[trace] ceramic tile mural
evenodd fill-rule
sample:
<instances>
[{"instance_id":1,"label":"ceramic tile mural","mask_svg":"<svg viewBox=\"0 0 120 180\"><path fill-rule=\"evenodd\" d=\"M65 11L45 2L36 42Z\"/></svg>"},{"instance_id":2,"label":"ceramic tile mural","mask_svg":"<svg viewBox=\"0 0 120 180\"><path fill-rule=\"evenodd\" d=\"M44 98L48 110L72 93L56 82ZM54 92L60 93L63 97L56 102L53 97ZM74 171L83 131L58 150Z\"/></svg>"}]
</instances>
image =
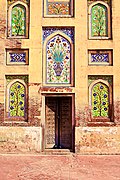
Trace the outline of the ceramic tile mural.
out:
<instances>
[{"instance_id":1,"label":"ceramic tile mural","mask_svg":"<svg viewBox=\"0 0 120 180\"><path fill-rule=\"evenodd\" d=\"M47 0L47 14L50 15L70 15L70 1L68 0L58 1L60 0L56 1L52 0L51 2L51 0Z\"/></svg>"},{"instance_id":2,"label":"ceramic tile mural","mask_svg":"<svg viewBox=\"0 0 120 180\"><path fill-rule=\"evenodd\" d=\"M27 75L23 76L25 75L6 75L7 94L7 100L8 118L14 117L12 118L25 118L26 114L27 103L26 101L27 91L28 77Z\"/></svg>"},{"instance_id":3,"label":"ceramic tile mural","mask_svg":"<svg viewBox=\"0 0 120 180\"><path fill-rule=\"evenodd\" d=\"M91 53L91 63L103 63L106 62L104 63L109 63L109 54L107 53Z\"/></svg>"},{"instance_id":4,"label":"ceramic tile mural","mask_svg":"<svg viewBox=\"0 0 120 180\"><path fill-rule=\"evenodd\" d=\"M70 84L71 82L71 55L72 49L71 43L73 44L74 42L74 28L71 27L71 28L66 27L62 28L48 27L50 28L47 27L43 28L43 43L46 43L46 78L45 82L51 84ZM54 33L56 33L56 35L51 36L51 39L48 37ZM67 37L72 40L71 41L70 43L67 38ZM47 42L47 38L49 39ZM64 36L65 33L65 38ZM62 36L61 34L62 32Z\"/></svg>"},{"instance_id":5,"label":"ceramic tile mural","mask_svg":"<svg viewBox=\"0 0 120 180\"><path fill-rule=\"evenodd\" d=\"M106 6L105 6L101 4L97 4L93 6L91 10L91 27L92 25L91 29L92 37L100 36L104 36L104 37L108 35L107 32L108 31L107 28L108 28L107 25L107 20L108 22L107 17L107 10Z\"/></svg>"},{"instance_id":6,"label":"ceramic tile mural","mask_svg":"<svg viewBox=\"0 0 120 180\"><path fill-rule=\"evenodd\" d=\"M9 114L10 118L12 116L17 117L21 116L19 117L24 117L25 115L25 89L24 85L17 81L18 82L13 83L10 88L9 93Z\"/></svg>"},{"instance_id":7,"label":"ceramic tile mural","mask_svg":"<svg viewBox=\"0 0 120 180\"><path fill-rule=\"evenodd\" d=\"M11 25L12 30L11 28L12 32L12 36L25 36L26 28L26 11L24 6L20 5L17 5L13 7L12 10L12 17L11 21L12 27Z\"/></svg>"},{"instance_id":8,"label":"ceramic tile mural","mask_svg":"<svg viewBox=\"0 0 120 180\"><path fill-rule=\"evenodd\" d=\"M92 116L95 117L108 117L109 113L109 90L107 86L105 84L101 83L98 83L94 85L92 89Z\"/></svg>"},{"instance_id":9,"label":"ceramic tile mural","mask_svg":"<svg viewBox=\"0 0 120 180\"><path fill-rule=\"evenodd\" d=\"M19 62L26 63L26 53L24 52L22 53L9 53L10 55L10 62L17 62L15 63Z\"/></svg>"},{"instance_id":10,"label":"ceramic tile mural","mask_svg":"<svg viewBox=\"0 0 120 180\"><path fill-rule=\"evenodd\" d=\"M49 27L44 27L43 30L43 43L45 39L50 35L55 32L59 31L63 33L69 37L71 38L72 42L74 42L74 28L70 27L72 28L67 27L61 28L62 27L58 28L54 27L47 28Z\"/></svg>"},{"instance_id":11,"label":"ceramic tile mural","mask_svg":"<svg viewBox=\"0 0 120 180\"><path fill-rule=\"evenodd\" d=\"M6 55L7 60L6 58L6 64L9 65L28 65L29 63L29 50L27 49L6 49L6 53L7 57Z\"/></svg>"},{"instance_id":12,"label":"ceramic tile mural","mask_svg":"<svg viewBox=\"0 0 120 180\"><path fill-rule=\"evenodd\" d=\"M69 84L70 82L70 73L71 59L70 55L71 49L70 43L65 38L60 35L56 35L48 41L47 46L47 78L47 83L65 83Z\"/></svg>"}]
</instances>

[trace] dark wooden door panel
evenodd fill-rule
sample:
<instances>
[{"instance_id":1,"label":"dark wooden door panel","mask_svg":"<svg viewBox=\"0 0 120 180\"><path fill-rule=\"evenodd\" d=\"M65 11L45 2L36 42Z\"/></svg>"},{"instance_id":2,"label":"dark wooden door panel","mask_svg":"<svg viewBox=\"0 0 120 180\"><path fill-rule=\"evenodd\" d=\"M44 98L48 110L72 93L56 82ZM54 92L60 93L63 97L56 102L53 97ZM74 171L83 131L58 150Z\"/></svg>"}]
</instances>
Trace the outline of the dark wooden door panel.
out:
<instances>
[{"instance_id":1,"label":"dark wooden door panel","mask_svg":"<svg viewBox=\"0 0 120 180\"><path fill-rule=\"evenodd\" d=\"M67 148L71 149L72 147L72 98L70 97L47 97L46 100L46 123L45 130L46 148L53 148L55 144L57 148Z\"/></svg>"},{"instance_id":2,"label":"dark wooden door panel","mask_svg":"<svg viewBox=\"0 0 120 180\"><path fill-rule=\"evenodd\" d=\"M56 99L51 97L50 98L46 98L46 121L45 132L46 148L53 148L53 147L55 144L55 120L56 116L55 118L56 114Z\"/></svg>"},{"instance_id":3,"label":"dark wooden door panel","mask_svg":"<svg viewBox=\"0 0 120 180\"><path fill-rule=\"evenodd\" d=\"M65 98L65 97L61 99L60 108L60 115L61 113L60 118L60 144L63 148L67 148L71 149L72 147L72 118L71 113L72 115L71 99L70 97Z\"/></svg>"}]
</instances>

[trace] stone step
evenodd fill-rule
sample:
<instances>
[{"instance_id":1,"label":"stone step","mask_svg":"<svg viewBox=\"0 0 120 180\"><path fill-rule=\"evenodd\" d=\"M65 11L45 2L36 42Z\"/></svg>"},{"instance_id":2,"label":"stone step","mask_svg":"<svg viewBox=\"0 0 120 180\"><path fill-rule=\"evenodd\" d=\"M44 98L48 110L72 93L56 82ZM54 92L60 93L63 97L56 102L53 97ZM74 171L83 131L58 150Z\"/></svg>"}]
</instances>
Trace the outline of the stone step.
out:
<instances>
[{"instance_id":1,"label":"stone step","mask_svg":"<svg viewBox=\"0 0 120 180\"><path fill-rule=\"evenodd\" d=\"M70 155L71 153L72 152L68 149L45 149L42 153L42 154L51 155Z\"/></svg>"}]
</instances>

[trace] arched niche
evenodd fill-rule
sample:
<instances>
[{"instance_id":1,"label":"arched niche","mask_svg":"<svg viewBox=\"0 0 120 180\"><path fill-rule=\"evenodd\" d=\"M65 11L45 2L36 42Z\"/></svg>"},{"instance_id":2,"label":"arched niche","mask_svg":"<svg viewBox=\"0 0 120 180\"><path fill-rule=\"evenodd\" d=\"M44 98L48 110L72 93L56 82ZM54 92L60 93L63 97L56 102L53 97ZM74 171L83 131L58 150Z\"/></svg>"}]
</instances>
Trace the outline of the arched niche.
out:
<instances>
[{"instance_id":1,"label":"arched niche","mask_svg":"<svg viewBox=\"0 0 120 180\"><path fill-rule=\"evenodd\" d=\"M28 28L29 24L28 22L29 14L28 5L20 1L18 1L14 3L9 6L8 11L8 26L7 33L8 37L13 38L28 38L28 32L29 26Z\"/></svg>"},{"instance_id":2,"label":"arched niche","mask_svg":"<svg viewBox=\"0 0 120 180\"><path fill-rule=\"evenodd\" d=\"M13 120L17 121L22 120L26 120L27 116L27 87L26 83L22 80L18 79L15 79L11 81L7 86L7 90L6 95L7 93L6 104L6 118L10 119L8 120Z\"/></svg>"},{"instance_id":3,"label":"arched niche","mask_svg":"<svg viewBox=\"0 0 120 180\"><path fill-rule=\"evenodd\" d=\"M89 89L89 104L91 108L92 121L93 120L97 119L99 122L99 119L110 120L111 118L112 111L111 113L112 107L112 88L110 84L106 81L101 79L97 80L96 80L90 84Z\"/></svg>"},{"instance_id":4,"label":"arched niche","mask_svg":"<svg viewBox=\"0 0 120 180\"><path fill-rule=\"evenodd\" d=\"M89 6L89 14L88 12L89 18L89 38L92 39L107 39L111 37L111 33L110 26L111 22L110 15L110 8L108 4L104 2L100 1L97 1L93 3Z\"/></svg>"},{"instance_id":5,"label":"arched niche","mask_svg":"<svg viewBox=\"0 0 120 180\"><path fill-rule=\"evenodd\" d=\"M69 37L65 34L59 31L56 32L50 35L45 39L44 46L43 51L44 49L43 56L44 54L43 61L43 73L44 71L43 78L43 83L48 85L53 85L55 84L59 86L60 85L70 85L72 84L73 70L73 42L72 42L70 37Z\"/></svg>"}]
</instances>

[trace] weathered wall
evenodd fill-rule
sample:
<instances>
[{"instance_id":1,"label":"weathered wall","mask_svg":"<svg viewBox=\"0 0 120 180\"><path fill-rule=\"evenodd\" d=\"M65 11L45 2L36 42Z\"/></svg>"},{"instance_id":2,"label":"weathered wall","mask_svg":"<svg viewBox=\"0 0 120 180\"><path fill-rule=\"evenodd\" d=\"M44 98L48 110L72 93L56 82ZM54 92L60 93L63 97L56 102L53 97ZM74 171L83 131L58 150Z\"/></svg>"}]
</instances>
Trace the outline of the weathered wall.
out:
<instances>
[{"instance_id":1,"label":"weathered wall","mask_svg":"<svg viewBox=\"0 0 120 180\"><path fill-rule=\"evenodd\" d=\"M42 128L40 127L0 127L0 153L36 153L41 151L41 146L42 132Z\"/></svg>"},{"instance_id":2,"label":"weathered wall","mask_svg":"<svg viewBox=\"0 0 120 180\"><path fill-rule=\"evenodd\" d=\"M43 107L42 97L42 93L47 94L53 94L62 93L67 95L70 93L75 93L75 124L76 128L75 135L75 142L76 152L83 154L105 154L120 153L120 126L120 80L119 76L120 72L120 59L119 54L120 48L120 32L119 34L120 26L120 5L119 0L112 0L112 38L104 40L89 40L88 35L88 12L87 1L75 1L74 18L43 18L43 0L30 0L30 24L29 39L13 39L7 38L7 0L2 0L0 3L0 127L0 152L39 152L41 148L41 123L44 118L45 107ZM43 67L43 58L42 27L53 27L75 27L74 60L74 70L75 74L74 87L42 87ZM100 123L102 124L91 123L91 118L88 93L88 75L113 75L113 99L114 123ZM27 122L5 122L5 115L6 94L5 75L29 75L28 92L28 117ZM88 66L88 49L113 49L113 66ZM6 48L10 49L15 48L29 48L29 65L23 66L16 65L14 66L6 66L6 57L5 50ZM88 127L88 122L90 123L90 127ZM42 125L44 125L45 121Z\"/></svg>"},{"instance_id":3,"label":"weathered wall","mask_svg":"<svg viewBox=\"0 0 120 180\"><path fill-rule=\"evenodd\" d=\"M75 146L76 152L82 154L120 154L120 127L96 127L98 128L94 127L76 127L75 134L76 132L75 140L76 138Z\"/></svg>"}]
</instances>

